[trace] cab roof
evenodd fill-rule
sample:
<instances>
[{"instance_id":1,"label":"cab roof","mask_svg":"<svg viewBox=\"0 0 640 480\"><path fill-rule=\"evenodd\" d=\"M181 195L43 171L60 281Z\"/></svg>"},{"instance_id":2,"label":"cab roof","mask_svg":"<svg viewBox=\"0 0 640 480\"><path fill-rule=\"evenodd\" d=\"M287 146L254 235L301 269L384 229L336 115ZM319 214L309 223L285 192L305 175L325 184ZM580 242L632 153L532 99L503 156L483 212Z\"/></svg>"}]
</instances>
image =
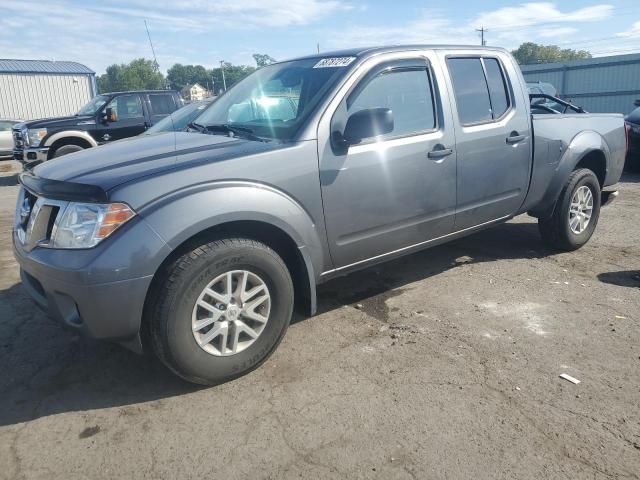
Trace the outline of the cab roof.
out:
<instances>
[{"instance_id":1,"label":"cab roof","mask_svg":"<svg viewBox=\"0 0 640 480\"><path fill-rule=\"evenodd\" d=\"M355 57L361 59L383 53L389 53L416 50L473 50L489 52L507 52L506 49L499 47L492 47L472 45L425 44L410 44L408 45L380 46L355 48L330 51L288 59L287 61L312 59L317 58L317 59L338 57Z\"/></svg>"},{"instance_id":2,"label":"cab roof","mask_svg":"<svg viewBox=\"0 0 640 480\"><path fill-rule=\"evenodd\" d=\"M160 93L168 94L166 93L174 94L178 95L178 92L174 90L134 90L130 91L107 92L100 93L100 95L110 96L113 95L136 94Z\"/></svg>"}]
</instances>

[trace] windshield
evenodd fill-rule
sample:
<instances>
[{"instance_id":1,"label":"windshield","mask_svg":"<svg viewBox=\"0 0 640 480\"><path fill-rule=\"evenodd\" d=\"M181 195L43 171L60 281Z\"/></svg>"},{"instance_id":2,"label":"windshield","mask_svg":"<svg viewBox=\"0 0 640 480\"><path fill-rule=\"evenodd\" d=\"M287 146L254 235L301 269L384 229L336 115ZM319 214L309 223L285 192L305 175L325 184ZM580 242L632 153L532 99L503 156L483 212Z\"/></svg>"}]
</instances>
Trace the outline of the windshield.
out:
<instances>
[{"instance_id":1,"label":"windshield","mask_svg":"<svg viewBox=\"0 0 640 480\"><path fill-rule=\"evenodd\" d=\"M346 71L346 67L354 58L348 57L333 63L315 58L280 63L261 68L233 87L201 115L195 121L205 127L224 125L234 128L242 128L255 135L267 139L291 140L306 118L313 110L327 92Z\"/></svg>"},{"instance_id":2,"label":"windshield","mask_svg":"<svg viewBox=\"0 0 640 480\"><path fill-rule=\"evenodd\" d=\"M77 115L93 115L108 101L109 97L102 95L98 95L90 100L87 104L78 111Z\"/></svg>"},{"instance_id":3,"label":"windshield","mask_svg":"<svg viewBox=\"0 0 640 480\"><path fill-rule=\"evenodd\" d=\"M197 102L194 102L183 107L161 120L145 132L147 134L151 134L172 131L180 131L185 130L188 124L204 111L211 102L212 101L201 101Z\"/></svg>"}]
</instances>

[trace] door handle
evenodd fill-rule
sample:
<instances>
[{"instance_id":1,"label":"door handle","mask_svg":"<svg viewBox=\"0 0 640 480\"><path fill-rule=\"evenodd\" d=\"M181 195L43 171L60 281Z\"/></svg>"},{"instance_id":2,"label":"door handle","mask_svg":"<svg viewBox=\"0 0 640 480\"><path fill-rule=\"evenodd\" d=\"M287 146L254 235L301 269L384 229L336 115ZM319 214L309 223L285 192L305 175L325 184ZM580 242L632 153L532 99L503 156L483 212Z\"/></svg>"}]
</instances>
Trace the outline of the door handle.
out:
<instances>
[{"instance_id":1,"label":"door handle","mask_svg":"<svg viewBox=\"0 0 640 480\"><path fill-rule=\"evenodd\" d=\"M522 141L527 137L524 135L520 135L516 132L515 131L510 134L510 136L506 138L506 143L509 144L514 144Z\"/></svg>"},{"instance_id":2,"label":"door handle","mask_svg":"<svg viewBox=\"0 0 640 480\"><path fill-rule=\"evenodd\" d=\"M433 160L441 159L452 154L453 150L449 148L444 148L443 146L439 146L443 148L438 148L438 146L428 153L427 155L429 159L435 159Z\"/></svg>"}]
</instances>

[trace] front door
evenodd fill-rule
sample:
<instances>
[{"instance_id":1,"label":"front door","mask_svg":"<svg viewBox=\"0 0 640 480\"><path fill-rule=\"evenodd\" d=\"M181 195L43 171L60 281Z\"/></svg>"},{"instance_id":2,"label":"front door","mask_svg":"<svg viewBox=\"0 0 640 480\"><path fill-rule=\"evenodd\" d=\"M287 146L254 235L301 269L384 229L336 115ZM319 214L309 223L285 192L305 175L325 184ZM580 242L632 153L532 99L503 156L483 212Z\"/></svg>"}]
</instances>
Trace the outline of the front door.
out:
<instances>
[{"instance_id":1,"label":"front door","mask_svg":"<svg viewBox=\"0 0 640 480\"><path fill-rule=\"evenodd\" d=\"M531 141L530 122L523 103L526 101L519 85L512 85L507 79L520 76L509 57L467 55L443 56L442 60L446 64L454 96L452 106L456 112L457 180L457 207L455 229L459 230L513 215L522 204L526 195L529 182L531 155Z\"/></svg>"},{"instance_id":2,"label":"front door","mask_svg":"<svg viewBox=\"0 0 640 480\"><path fill-rule=\"evenodd\" d=\"M453 227L456 197L456 159L451 119L443 108L438 86L443 84L439 70L435 71L424 56L390 60L372 59L370 68L360 70L357 80L348 82L332 105L321 121L319 130L320 174L326 227L331 255L336 268L342 268L418 244L451 232ZM347 118L359 110L388 107L392 112L395 127L390 133L366 139L345 149L336 148L331 139L332 134L343 129Z\"/></svg>"},{"instance_id":3,"label":"front door","mask_svg":"<svg viewBox=\"0 0 640 480\"><path fill-rule=\"evenodd\" d=\"M112 122L107 122L103 121L97 122L95 133L96 140L101 144L138 135L146 130L147 126L141 98L139 94L125 94L113 98L105 108L110 108L116 113L116 120Z\"/></svg>"}]
</instances>

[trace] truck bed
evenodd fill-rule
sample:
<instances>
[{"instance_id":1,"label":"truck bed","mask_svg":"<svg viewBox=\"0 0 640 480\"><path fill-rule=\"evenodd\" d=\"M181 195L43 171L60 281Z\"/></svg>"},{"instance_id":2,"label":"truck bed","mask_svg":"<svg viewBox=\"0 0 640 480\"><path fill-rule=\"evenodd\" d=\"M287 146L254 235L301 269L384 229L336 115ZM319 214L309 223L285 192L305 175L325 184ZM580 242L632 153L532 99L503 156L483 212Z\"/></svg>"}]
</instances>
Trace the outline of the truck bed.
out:
<instances>
[{"instance_id":1,"label":"truck bed","mask_svg":"<svg viewBox=\"0 0 640 480\"><path fill-rule=\"evenodd\" d=\"M613 185L619 181L623 170L626 148L624 130L624 120L622 114L578 113L569 114L535 114L531 116L534 141L530 189L522 211L533 209L536 214L549 207L549 199L545 198L554 188L556 182L566 177L561 171L565 165L571 165L575 155L586 156L585 152L594 151L594 155L599 154L598 149L604 152L607 168L599 177L602 187Z\"/></svg>"}]
</instances>

